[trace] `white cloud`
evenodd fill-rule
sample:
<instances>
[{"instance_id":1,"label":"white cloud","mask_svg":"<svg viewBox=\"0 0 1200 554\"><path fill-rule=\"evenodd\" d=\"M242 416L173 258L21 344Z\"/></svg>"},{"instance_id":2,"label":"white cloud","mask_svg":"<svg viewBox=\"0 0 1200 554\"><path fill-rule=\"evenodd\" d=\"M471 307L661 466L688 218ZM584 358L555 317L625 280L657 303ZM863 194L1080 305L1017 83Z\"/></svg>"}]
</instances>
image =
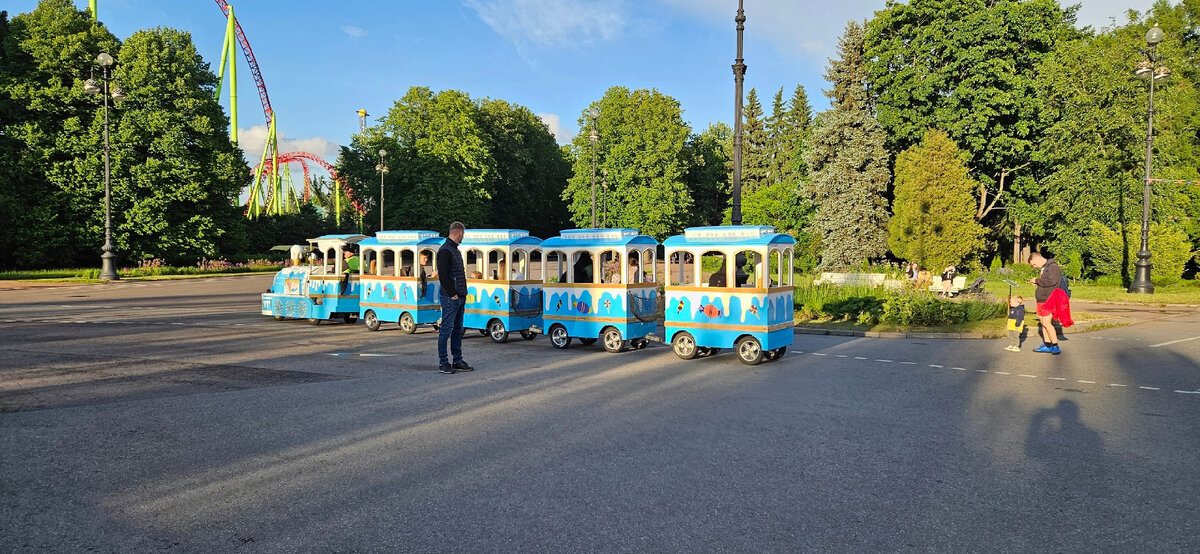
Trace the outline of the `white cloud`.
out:
<instances>
[{"instance_id":1,"label":"white cloud","mask_svg":"<svg viewBox=\"0 0 1200 554\"><path fill-rule=\"evenodd\" d=\"M542 47L563 47L607 41L616 37L625 25L627 19L621 0L463 0L464 5L474 10L481 20L501 36L520 47L527 44Z\"/></svg>"},{"instance_id":2,"label":"white cloud","mask_svg":"<svg viewBox=\"0 0 1200 554\"><path fill-rule=\"evenodd\" d=\"M300 151L315 154L331 164L335 161L339 151L339 147L337 143L321 137L298 138L290 139L283 133L277 131L277 140L279 152L283 153ZM249 164L253 167L260 162L268 132L267 125L257 125L247 129L239 128L238 142Z\"/></svg>"},{"instance_id":3,"label":"white cloud","mask_svg":"<svg viewBox=\"0 0 1200 554\"><path fill-rule=\"evenodd\" d=\"M351 37L356 38L360 38L368 35L367 31L358 27L349 25L343 25L341 28L345 33Z\"/></svg>"},{"instance_id":4,"label":"white cloud","mask_svg":"<svg viewBox=\"0 0 1200 554\"><path fill-rule=\"evenodd\" d=\"M559 144L565 143L570 140L572 134L567 131L563 128L561 120L558 115L549 113L540 113L536 115L547 125L551 133Z\"/></svg>"}]
</instances>

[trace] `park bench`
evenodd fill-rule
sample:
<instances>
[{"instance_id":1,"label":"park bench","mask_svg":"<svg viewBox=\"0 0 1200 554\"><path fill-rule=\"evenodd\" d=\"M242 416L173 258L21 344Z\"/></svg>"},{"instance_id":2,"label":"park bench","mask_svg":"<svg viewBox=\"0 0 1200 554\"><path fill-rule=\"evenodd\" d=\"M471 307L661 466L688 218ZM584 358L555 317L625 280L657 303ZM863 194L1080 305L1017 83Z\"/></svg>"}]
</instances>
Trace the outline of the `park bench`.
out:
<instances>
[{"instance_id":1,"label":"park bench","mask_svg":"<svg viewBox=\"0 0 1200 554\"><path fill-rule=\"evenodd\" d=\"M966 276L956 276L952 281L951 287L949 291L950 295L954 295L956 294L966 287ZM928 290L929 292L942 293L944 290L940 279L935 278L934 283L929 286Z\"/></svg>"}]
</instances>

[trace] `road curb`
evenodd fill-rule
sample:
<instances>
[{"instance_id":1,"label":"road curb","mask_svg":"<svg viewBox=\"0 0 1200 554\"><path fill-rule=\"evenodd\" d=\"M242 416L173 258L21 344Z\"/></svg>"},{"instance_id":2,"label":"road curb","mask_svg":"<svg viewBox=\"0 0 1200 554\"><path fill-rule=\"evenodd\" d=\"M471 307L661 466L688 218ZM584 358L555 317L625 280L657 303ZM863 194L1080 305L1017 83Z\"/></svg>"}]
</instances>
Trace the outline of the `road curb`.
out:
<instances>
[{"instance_id":1,"label":"road curb","mask_svg":"<svg viewBox=\"0 0 1200 554\"><path fill-rule=\"evenodd\" d=\"M945 339L962 340L981 339L986 340L1004 338L997 333L968 332L960 333L930 332L906 332L866 331L804 327L796 326L793 334L804 335L817 335L874 338L893 339L915 338L930 339ZM1075 334L1089 331L1092 327L1103 324L1119 323L1125 325L1130 325L1138 323L1132 318L1119 317L1093 320L1079 323L1065 330L1065 334Z\"/></svg>"}]
</instances>

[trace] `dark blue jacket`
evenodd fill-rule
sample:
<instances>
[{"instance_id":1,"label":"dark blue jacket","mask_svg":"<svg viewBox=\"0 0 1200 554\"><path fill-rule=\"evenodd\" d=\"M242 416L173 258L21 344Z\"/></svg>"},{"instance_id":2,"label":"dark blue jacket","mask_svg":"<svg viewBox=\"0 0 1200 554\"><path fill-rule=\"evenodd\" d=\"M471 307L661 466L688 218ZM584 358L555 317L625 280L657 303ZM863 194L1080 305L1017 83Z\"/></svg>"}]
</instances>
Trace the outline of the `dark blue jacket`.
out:
<instances>
[{"instance_id":1,"label":"dark blue jacket","mask_svg":"<svg viewBox=\"0 0 1200 554\"><path fill-rule=\"evenodd\" d=\"M463 259L458 248L459 244L447 238L436 253L436 264L441 290L440 294L447 297L458 296L465 299L467 292L466 278Z\"/></svg>"}]
</instances>

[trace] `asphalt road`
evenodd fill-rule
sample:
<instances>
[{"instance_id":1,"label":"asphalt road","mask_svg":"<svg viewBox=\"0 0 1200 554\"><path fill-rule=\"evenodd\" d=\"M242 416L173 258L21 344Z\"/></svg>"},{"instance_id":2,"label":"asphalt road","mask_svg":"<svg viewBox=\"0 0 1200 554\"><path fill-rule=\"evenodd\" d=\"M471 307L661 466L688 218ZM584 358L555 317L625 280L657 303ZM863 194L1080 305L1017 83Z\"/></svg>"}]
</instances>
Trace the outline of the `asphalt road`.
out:
<instances>
[{"instance_id":1,"label":"asphalt road","mask_svg":"<svg viewBox=\"0 0 1200 554\"><path fill-rule=\"evenodd\" d=\"M372 334L360 325L277 322L258 314L258 294L268 286L269 275L0 291L0 551L465 551L573 552L1116 551L1196 552L1200 547L1200 312L1184 309L1161 310L1155 322L1068 336L1061 356L1005 352L1003 340L874 339L800 335L784 360L747 368L728 353L693 361L680 361L665 347L608 355L599 345L554 351L545 338L497 345L469 330L464 345L476 372L447 375L435 372L435 332L403 335L393 323Z\"/></svg>"}]
</instances>

